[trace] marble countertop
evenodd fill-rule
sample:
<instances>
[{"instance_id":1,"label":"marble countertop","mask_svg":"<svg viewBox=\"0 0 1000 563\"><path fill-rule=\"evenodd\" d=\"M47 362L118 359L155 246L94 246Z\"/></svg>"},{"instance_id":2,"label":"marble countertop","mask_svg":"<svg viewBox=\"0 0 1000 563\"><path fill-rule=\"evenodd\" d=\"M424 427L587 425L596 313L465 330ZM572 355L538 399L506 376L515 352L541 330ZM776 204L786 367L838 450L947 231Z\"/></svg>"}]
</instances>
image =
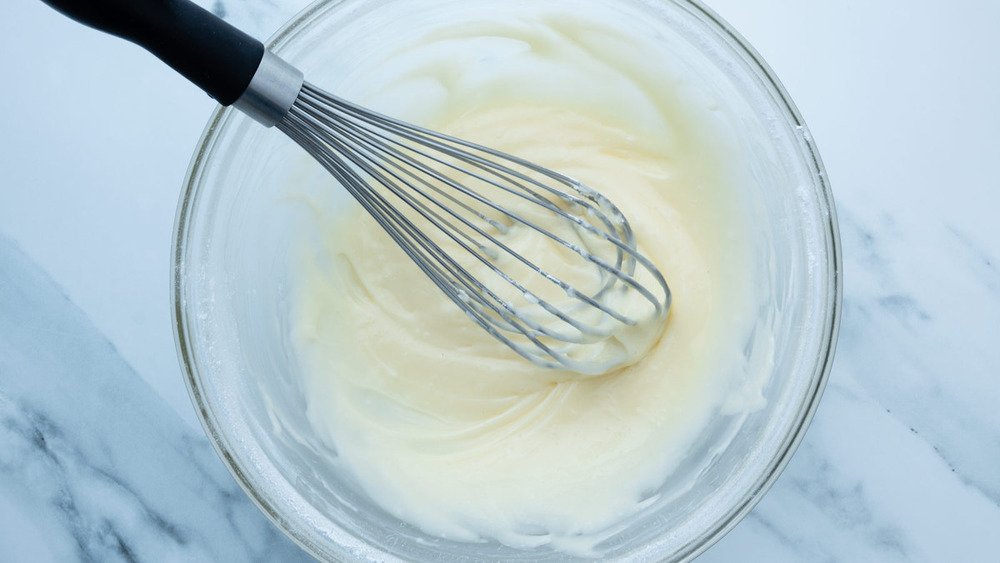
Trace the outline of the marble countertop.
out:
<instances>
[{"instance_id":1,"label":"marble countertop","mask_svg":"<svg viewBox=\"0 0 1000 563\"><path fill-rule=\"evenodd\" d=\"M814 422L786 471L751 514L698 561L1000 561L1000 171L1000 2L973 0L956 5L920 0L905 4L865 1L715 0L709 3L759 50L782 80L810 126L827 166L837 201L843 245L845 286L843 321L834 370ZM37 0L6 0L0 8L0 100L5 111L0 145L0 561L292 561L309 559L262 516L233 481L205 438L188 398L176 359L169 310L169 254L175 206L189 158L214 103L140 49L70 22ZM306 4L305 0L199 1L257 37L265 37Z\"/></svg>"}]
</instances>

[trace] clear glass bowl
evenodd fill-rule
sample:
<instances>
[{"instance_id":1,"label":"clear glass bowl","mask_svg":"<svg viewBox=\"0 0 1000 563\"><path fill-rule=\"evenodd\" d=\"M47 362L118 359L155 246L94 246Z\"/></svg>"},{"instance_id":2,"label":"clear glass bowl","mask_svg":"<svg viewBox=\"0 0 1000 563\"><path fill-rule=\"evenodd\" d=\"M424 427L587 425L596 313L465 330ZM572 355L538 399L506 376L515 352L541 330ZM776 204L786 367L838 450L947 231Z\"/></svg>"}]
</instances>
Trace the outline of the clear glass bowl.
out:
<instances>
[{"instance_id":1,"label":"clear glass bowl","mask_svg":"<svg viewBox=\"0 0 1000 563\"><path fill-rule=\"evenodd\" d=\"M567 555L548 548L516 550L494 542L462 543L432 537L384 512L331 460L336 454L310 433L288 327L289 281L286 261L307 218L301 206L280 204L291 196L284 189L295 175L324 173L303 165L304 153L275 130L263 128L236 111L220 108L213 114L192 161L176 219L172 300L178 351L192 399L210 439L241 486L267 516L310 554L325 560L568 560ZM746 362L771 368L763 393L767 406L749 414L719 415L702 435L660 499L612 537L604 547L606 559L687 560L702 552L746 515L775 480L800 441L818 402L832 363L841 309L841 266L839 238L832 197L815 145L787 94L758 55L725 22L699 3L683 0L547 0L581 10L592 4L630 21L637 33L650 33L697 69L704 88L717 89L739 101L735 126L758 186L753 195L759 228L767 232L765 247L757 248L762 308L756 323L762 328L747 343ZM384 34L386 21L404 22L415 31L470 4L448 0L331 0L317 2L286 25L268 47L303 70L310 81L349 98L351 75L401 38ZM533 0L491 0L507 10L538 3ZM339 205L349 197L341 191L313 195Z\"/></svg>"}]
</instances>

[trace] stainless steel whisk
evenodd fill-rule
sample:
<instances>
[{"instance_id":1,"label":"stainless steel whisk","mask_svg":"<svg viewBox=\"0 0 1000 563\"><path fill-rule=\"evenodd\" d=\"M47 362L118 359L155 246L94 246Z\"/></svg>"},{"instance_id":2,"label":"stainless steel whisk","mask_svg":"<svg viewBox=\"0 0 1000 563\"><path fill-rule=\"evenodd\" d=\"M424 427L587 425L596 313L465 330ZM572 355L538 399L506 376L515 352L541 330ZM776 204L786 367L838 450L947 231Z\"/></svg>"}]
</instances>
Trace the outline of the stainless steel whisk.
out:
<instances>
[{"instance_id":1,"label":"stainless steel whisk","mask_svg":"<svg viewBox=\"0 0 1000 563\"><path fill-rule=\"evenodd\" d=\"M672 300L668 285L654 264L638 252L632 228L618 209L599 193L566 176L508 154L387 117L331 95L304 81L303 73L264 48L261 43L187 0L42 0L74 19L143 46L224 105L232 105L267 127L275 126L302 147L334 176L423 271L473 321L522 356L541 366L591 373L605 372L607 364L590 363L581 348L603 345L621 329L648 319L665 319ZM507 236L515 228L546 240L550 251L532 258L512 248ZM593 275L586 287L567 283L564 273L582 267ZM640 301L642 306L619 307L626 292Z\"/></svg>"}]
</instances>

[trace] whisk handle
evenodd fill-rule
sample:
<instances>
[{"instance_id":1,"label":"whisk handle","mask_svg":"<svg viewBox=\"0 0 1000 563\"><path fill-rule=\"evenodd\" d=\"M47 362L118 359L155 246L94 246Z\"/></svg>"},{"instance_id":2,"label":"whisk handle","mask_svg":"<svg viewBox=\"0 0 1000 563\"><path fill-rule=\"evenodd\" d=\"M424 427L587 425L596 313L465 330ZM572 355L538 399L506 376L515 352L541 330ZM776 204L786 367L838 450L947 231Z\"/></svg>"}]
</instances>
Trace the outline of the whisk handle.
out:
<instances>
[{"instance_id":1,"label":"whisk handle","mask_svg":"<svg viewBox=\"0 0 1000 563\"><path fill-rule=\"evenodd\" d=\"M187 0L42 0L47 4L76 21L127 40L142 46L198 86L224 106L237 101L248 87L264 56L265 50L262 43L227 23L210 12Z\"/></svg>"}]
</instances>

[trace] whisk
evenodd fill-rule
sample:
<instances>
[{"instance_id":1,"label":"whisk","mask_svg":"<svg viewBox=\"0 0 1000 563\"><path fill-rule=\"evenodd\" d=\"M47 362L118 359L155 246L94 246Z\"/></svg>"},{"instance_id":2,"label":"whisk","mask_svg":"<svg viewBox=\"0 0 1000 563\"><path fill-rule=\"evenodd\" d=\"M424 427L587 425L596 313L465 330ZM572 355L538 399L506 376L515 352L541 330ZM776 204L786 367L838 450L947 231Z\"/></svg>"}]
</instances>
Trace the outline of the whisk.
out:
<instances>
[{"instance_id":1,"label":"whisk","mask_svg":"<svg viewBox=\"0 0 1000 563\"><path fill-rule=\"evenodd\" d=\"M42 0L73 19L143 46L225 106L232 105L267 127L276 126L325 167L448 298L475 323L522 356L540 366L597 374L628 360L609 351L619 331L667 318L672 296L663 275L650 260L638 252L633 231L623 214L601 194L569 177L511 155L388 117L334 96L304 81L303 73L268 50L261 43L188 0ZM515 234L545 240L539 257L517 249Z\"/></svg>"}]
</instances>

